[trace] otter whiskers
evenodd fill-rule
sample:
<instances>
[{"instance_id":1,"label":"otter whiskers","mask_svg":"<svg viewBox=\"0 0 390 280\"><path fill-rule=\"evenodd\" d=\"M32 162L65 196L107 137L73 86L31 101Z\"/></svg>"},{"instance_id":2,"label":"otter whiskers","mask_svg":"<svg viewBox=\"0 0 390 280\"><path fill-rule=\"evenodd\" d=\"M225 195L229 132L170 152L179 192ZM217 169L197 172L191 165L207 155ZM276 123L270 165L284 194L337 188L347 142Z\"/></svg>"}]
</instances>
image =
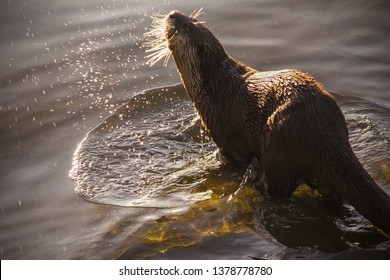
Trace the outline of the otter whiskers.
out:
<instances>
[{"instance_id":1,"label":"otter whiskers","mask_svg":"<svg viewBox=\"0 0 390 280\"><path fill-rule=\"evenodd\" d=\"M199 16L207 14L203 12L203 8L202 6L199 10L195 10L188 16L194 20L196 20ZM204 22L199 22L202 23L206 23Z\"/></svg>"},{"instance_id":2,"label":"otter whiskers","mask_svg":"<svg viewBox=\"0 0 390 280\"><path fill-rule=\"evenodd\" d=\"M149 38L149 40L143 44L147 48L145 52L150 54L144 57L148 59L146 63L152 66L164 58L163 65L166 66L172 54L168 47L167 41L165 37L166 23L166 17L165 13L159 13L152 16L152 22L150 30L144 34L144 37ZM203 8L198 9L200 10L196 10L191 13L190 18L194 21L196 21L197 17L204 14ZM201 24L205 22L195 22L195 24ZM176 34L175 32L170 39L172 39Z\"/></svg>"},{"instance_id":3,"label":"otter whiskers","mask_svg":"<svg viewBox=\"0 0 390 280\"><path fill-rule=\"evenodd\" d=\"M147 48L145 53L151 53L144 58L148 58L147 64L152 66L159 61L164 58L164 62L163 65L166 66L171 55L171 53L168 47L165 37L165 26L166 28L165 19L165 15L161 14L156 14L151 18L153 18L151 28L152 29L144 34L144 36L151 39L143 44Z\"/></svg>"}]
</instances>

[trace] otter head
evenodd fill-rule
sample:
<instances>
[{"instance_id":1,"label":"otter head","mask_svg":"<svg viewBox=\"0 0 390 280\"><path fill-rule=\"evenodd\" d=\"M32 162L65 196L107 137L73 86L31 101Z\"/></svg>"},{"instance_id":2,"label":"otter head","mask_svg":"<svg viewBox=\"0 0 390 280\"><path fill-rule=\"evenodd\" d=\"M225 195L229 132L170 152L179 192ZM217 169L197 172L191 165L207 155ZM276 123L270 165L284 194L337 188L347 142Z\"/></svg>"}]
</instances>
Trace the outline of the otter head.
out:
<instances>
[{"instance_id":1,"label":"otter head","mask_svg":"<svg viewBox=\"0 0 390 280\"><path fill-rule=\"evenodd\" d=\"M152 65L165 57L164 64L166 65L170 55L173 55L178 69L181 74L186 71L190 71L194 74L194 67L198 70L202 66L206 68L211 65L218 65L218 62L228 57L222 45L210 30L203 23L196 19L202 14L202 8L188 16L176 10L171 12L167 15L155 15L152 25L152 29L149 32L145 33L146 37L153 38L144 44L148 47L147 52L152 53L147 56L149 59L148 63Z\"/></svg>"},{"instance_id":2,"label":"otter head","mask_svg":"<svg viewBox=\"0 0 390 280\"><path fill-rule=\"evenodd\" d=\"M196 18L201 14L200 11L194 14L187 16L177 11L172 11L165 17L165 36L168 48L172 53L178 68L188 67L189 64L194 64L199 66L217 65L219 61L225 59L227 55L221 43L214 35L204 24L204 22L197 21Z\"/></svg>"}]
</instances>

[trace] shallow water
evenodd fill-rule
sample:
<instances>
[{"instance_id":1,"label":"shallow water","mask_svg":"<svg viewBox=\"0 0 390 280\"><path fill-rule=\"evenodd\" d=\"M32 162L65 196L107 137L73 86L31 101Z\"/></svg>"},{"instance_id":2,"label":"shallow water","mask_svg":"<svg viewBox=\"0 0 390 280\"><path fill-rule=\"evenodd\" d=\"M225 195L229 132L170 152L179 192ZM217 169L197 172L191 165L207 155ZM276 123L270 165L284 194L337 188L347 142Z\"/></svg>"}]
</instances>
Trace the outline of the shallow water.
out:
<instances>
[{"instance_id":1,"label":"shallow water","mask_svg":"<svg viewBox=\"0 0 390 280\"><path fill-rule=\"evenodd\" d=\"M145 64L142 34L150 27L150 16L154 11L178 9L188 13L203 6L206 13L202 18L221 40L230 54L247 64L259 69L297 68L311 73L335 94L347 120L352 145L360 160L385 190L390 194L390 98L388 73L390 69L389 4L385 1L358 1L343 3L336 1L238 1L201 1L186 4L181 1L53 1L35 0L23 2L10 0L1 2L0 125L0 207L1 211L0 254L2 259L20 259L195 258L200 259L223 258L288 258L389 258L390 242L367 223L350 207L333 210L322 203L313 192L303 188L290 200L265 199L247 186L233 196L242 179L243 172L220 164L213 143L202 133L191 105L182 88L172 60L166 68L159 64L152 68Z\"/></svg>"}]
</instances>

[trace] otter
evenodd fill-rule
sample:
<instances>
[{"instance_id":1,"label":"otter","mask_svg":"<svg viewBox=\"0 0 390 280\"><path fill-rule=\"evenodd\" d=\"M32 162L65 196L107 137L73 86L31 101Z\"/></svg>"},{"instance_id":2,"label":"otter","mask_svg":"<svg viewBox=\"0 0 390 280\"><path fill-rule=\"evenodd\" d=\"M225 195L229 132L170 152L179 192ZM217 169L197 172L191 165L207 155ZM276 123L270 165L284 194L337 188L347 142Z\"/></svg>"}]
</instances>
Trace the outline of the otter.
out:
<instances>
[{"instance_id":1,"label":"otter","mask_svg":"<svg viewBox=\"0 0 390 280\"><path fill-rule=\"evenodd\" d=\"M349 142L347 125L341 110L332 96L324 87L310 75L299 70L259 71L240 62L228 55L220 41L197 17L202 14L201 10L188 16L176 10L163 17L155 19L152 30L145 35L157 37L150 44L152 54L148 56L150 65L165 57L165 65L172 54L179 74L186 90L205 128L218 147L222 155L231 162L249 166L255 158L257 162L256 167L267 194L286 197L290 196L302 182L339 204L345 200L367 219L386 233L390 235L390 196L382 190L364 168L354 153Z\"/></svg>"}]
</instances>

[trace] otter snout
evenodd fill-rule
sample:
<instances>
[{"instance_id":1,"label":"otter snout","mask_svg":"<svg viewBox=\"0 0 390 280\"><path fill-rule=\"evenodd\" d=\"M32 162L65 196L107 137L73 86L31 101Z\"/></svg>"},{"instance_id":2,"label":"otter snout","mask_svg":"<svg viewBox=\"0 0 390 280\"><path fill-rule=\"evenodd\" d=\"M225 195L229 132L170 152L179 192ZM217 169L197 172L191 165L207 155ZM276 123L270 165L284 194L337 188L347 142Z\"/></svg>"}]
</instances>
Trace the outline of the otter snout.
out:
<instances>
[{"instance_id":1,"label":"otter snout","mask_svg":"<svg viewBox=\"0 0 390 280\"><path fill-rule=\"evenodd\" d=\"M173 10L168 14L167 19L178 21L184 23L186 22L191 23L192 21L192 19L186 15L177 10Z\"/></svg>"},{"instance_id":2,"label":"otter snout","mask_svg":"<svg viewBox=\"0 0 390 280\"><path fill-rule=\"evenodd\" d=\"M168 39L173 35L176 30L179 30L184 29L193 25L193 19L184 14L177 10L173 10L167 15L166 20L166 35Z\"/></svg>"},{"instance_id":3,"label":"otter snout","mask_svg":"<svg viewBox=\"0 0 390 280\"><path fill-rule=\"evenodd\" d=\"M175 10L171 11L168 15L169 18L174 18L178 15L176 14L180 14L180 12L178 10Z\"/></svg>"}]
</instances>

